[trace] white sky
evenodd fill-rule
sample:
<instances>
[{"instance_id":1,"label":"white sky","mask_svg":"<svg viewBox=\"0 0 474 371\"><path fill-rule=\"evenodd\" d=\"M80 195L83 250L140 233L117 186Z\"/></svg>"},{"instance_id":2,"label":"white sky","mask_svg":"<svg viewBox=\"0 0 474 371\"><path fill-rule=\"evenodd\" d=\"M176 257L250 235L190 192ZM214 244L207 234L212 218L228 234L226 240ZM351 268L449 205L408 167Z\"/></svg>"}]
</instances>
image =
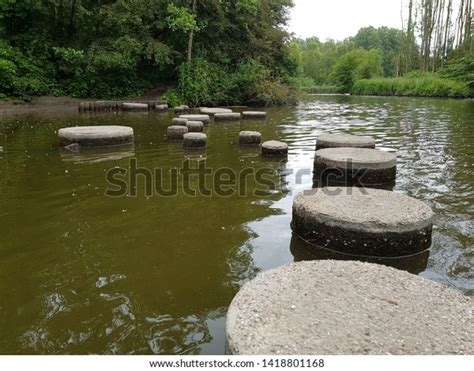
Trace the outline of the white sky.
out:
<instances>
[{"instance_id":1,"label":"white sky","mask_svg":"<svg viewBox=\"0 0 474 371\"><path fill-rule=\"evenodd\" d=\"M402 0L294 0L295 5L291 13L291 20L289 23L289 31L294 33L298 37L307 38L313 36L317 36L322 42L327 39L342 40L347 37L355 35L360 28L370 26L378 27L385 26L401 29L402 25L401 17L400 13ZM404 7L408 4L408 0L403 0Z\"/></svg>"}]
</instances>

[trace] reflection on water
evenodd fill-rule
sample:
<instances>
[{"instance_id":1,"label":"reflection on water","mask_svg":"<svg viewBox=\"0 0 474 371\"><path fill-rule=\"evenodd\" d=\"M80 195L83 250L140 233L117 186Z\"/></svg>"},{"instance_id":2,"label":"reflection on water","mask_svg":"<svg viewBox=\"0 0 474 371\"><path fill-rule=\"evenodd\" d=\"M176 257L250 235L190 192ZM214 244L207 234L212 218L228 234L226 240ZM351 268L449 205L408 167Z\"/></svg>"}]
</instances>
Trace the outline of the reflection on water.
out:
<instances>
[{"instance_id":1,"label":"reflection on water","mask_svg":"<svg viewBox=\"0 0 474 371\"><path fill-rule=\"evenodd\" d=\"M411 256L392 258L387 258L351 255L320 247L315 244L305 240L296 235L293 235L291 241L290 250L293 256L295 262L311 260L357 260L371 263L384 265L407 271L414 274L418 274L426 270L430 253L429 250Z\"/></svg>"},{"instance_id":2,"label":"reflection on water","mask_svg":"<svg viewBox=\"0 0 474 371\"><path fill-rule=\"evenodd\" d=\"M76 163L91 164L100 162L111 161L117 161L126 158L133 157L135 148L133 144L129 144L131 145L115 146L104 148L81 148L77 151L73 151L66 149L60 149L60 155L62 160L71 162Z\"/></svg>"},{"instance_id":3,"label":"reflection on water","mask_svg":"<svg viewBox=\"0 0 474 371\"><path fill-rule=\"evenodd\" d=\"M431 253L389 263L454 287L469 295L473 295L474 228L473 217L474 102L465 101L322 96L309 98L296 108L272 108L266 121L245 120L240 123L211 124L204 129L209 138L207 151L191 152L183 150L181 143L168 143L164 137L173 114L134 114L108 113L80 115L74 112L32 113L0 116L0 237L0 353L81 354L223 354L225 313L230 302L242 284L253 277L259 271L306 258L327 258L327 253L302 247L292 236L290 226L292 201L295 193L311 188L315 141L318 134L344 132L375 136L378 146L397 151L399 161L396 190L427 202L435 211L435 228ZM181 193L174 197L146 196L139 181L137 197L105 198L107 171L115 167L129 168L129 158L136 158L140 167L160 168L167 173L179 168L187 158L204 162L212 169L228 167L238 172L246 168L275 170L272 182L280 186L271 186L258 196L254 194L257 184L249 178L247 197L188 197ZM57 130L63 126L94 125L130 125L135 131L136 142L133 148L67 153L57 147ZM264 140L279 139L289 143L289 161L269 161L261 159L258 148L239 148L240 130L261 131ZM163 189L170 185L164 176Z\"/></svg>"}]
</instances>

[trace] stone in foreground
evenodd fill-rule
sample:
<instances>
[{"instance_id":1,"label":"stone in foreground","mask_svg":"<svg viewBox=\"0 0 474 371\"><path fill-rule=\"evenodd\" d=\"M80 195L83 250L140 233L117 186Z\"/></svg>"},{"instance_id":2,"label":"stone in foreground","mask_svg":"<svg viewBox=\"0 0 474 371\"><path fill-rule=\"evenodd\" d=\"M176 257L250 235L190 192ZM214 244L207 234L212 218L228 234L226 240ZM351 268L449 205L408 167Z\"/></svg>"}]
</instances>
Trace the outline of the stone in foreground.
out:
<instances>
[{"instance_id":1,"label":"stone in foreground","mask_svg":"<svg viewBox=\"0 0 474 371\"><path fill-rule=\"evenodd\" d=\"M204 108L200 108L200 113L204 114L213 115L223 113L230 113L234 112L230 109L222 108L212 108L202 107Z\"/></svg>"},{"instance_id":2,"label":"stone in foreground","mask_svg":"<svg viewBox=\"0 0 474 371\"><path fill-rule=\"evenodd\" d=\"M395 183L397 159L395 154L374 149L360 148L328 148L316 151L314 163L314 179L315 184L327 185L364 186L369 187Z\"/></svg>"},{"instance_id":3,"label":"stone in foreground","mask_svg":"<svg viewBox=\"0 0 474 371\"><path fill-rule=\"evenodd\" d=\"M186 148L205 148L207 145L207 138L206 134L194 132L193 133L189 133L185 134L183 138L184 138L183 146Z\"/></svg>"},{"instance_id":4,"label":"stone in foreground","mask_svg":"<svg viewBox=\"0 0 474 371\"><path fill-rule=\"evenodd\" d=\"M234 113L216 113L214 116L215 120L218 121L239 121L241 118L241 114L237 112L232 112Z\"/></svg>"},{"instance_id":5,"label":"stone in foreground","mask_svg":"<svg viewBox=\"0 0 474 371\"><path fill-rule=\"evenodd\" d=\"M286 157L288 154L288 146L286 143L273 140L272 141L268 141L263 143L262 146L262 155L264 156L277 157Z\"/></svg>"},{"instance_id":6,"label":"stone in foreground","mask_svg":"<svg viewBox=\"0 0 474 371\"><path fill-rule=\"evenodd\" d=\"M78 127L61 128L58 132L58 136L60 144L65 147L76 143L82 147L101 147L115 145L129 144L134 142L134 133L132 128L123 126L82 126Z\"/></svg>"},{"instance_id":7,"label":"stone in foreground","mask_svg":"<svg viewBox=\"0 0 474 371\"><path fill-rule=\"evenodd\" d=\"M369 136L364 136L345 134L323 134L318 137L316 145L316 150L328 148L350 147L357 148L375 148L375 142L373 138Z\"/></svg>"},{"instance_id":8,"label":"stone in foreground","mask_svg":"<svg viewBox=\"0 0 474 371\"><path fill-rule=\"evenodd\" d=\"M186 125L188 122L188 120L183 118L173 118L172 121L172 126L176 125L177 126L186 126Z\"/></svg>"},{"instance_id":9,"label":"stone in foreground","mask_svg":"<svg viewBox=\"0 0 474 371\"><path fill-rule=\"evenodd\" d=\"M474 322L472 318L472 301L456 291L407 272L384 266L353 261L341 261L324 260L296 263L262 273L243 287L233 300L228 310L226 328L226 353L234 355L459 355L474 354Z\"/></svg>"},{"instance_id":10,"label":"stone in foreground","mask_svg":"<svg viewBox=\"0 0 474 371\"><path fill-rule=\"evenodd\" d=\"M123 111L148 111L148 104L144 103L129 103L125 102L121 104L121 107Z\"/></svg>"},{"instance_id":11,"label":"stone in foreground","mask_svg":"<svg viewBox=\"0 0 474 371\"><path fill-rule=\"evenodd\" d=\"M186 119L190 121L200 121L204 123L204 124L208 124L210 122L210 118L209 115L197 114L189 114L185 115L181 115L178 117Z\"/></svg>"},{"instance_id":12,"label":"stone in foreground","mask_svg":"<svg viewBox=\"0 0 474 371\"><path fill-rule=\"evenodd\" d=\"M183 140L183 136L187 133L188 133L188 129L186 126L178 125L172 125L167 128L167 139L172 141L176 141Z\"/></svg>"},{"instance_id":13,"label":"stone in foreground","mask_svg":"<svg viewBox=\"0 0 474 371\"><path fill-rule=\"evenodd\" d=\"M204 128L204 124L200 121L189 121L186 123L186 127L187 127L189 132L203 132Z\"/></svg>"},{"instance_id":14,"label":"stone in foreground","mask_svg":"<svg viewBox=\"0 0 474 371\"><path fill-rule=\"evenodd\" d=\"M252 131L241 131L239 135L239 143L242 145L257 145L261 144L262 136L260 132Z\"/></svg>"},{"instance_id":15,"label":"stone in foreground","mask_svg":"<svg viewBox=\"0 0 474 371\"><path fill-rule=\"evenodd\" d=\"M422 202L399 193L371 188L345 187L327 187L301 193L295 197L293 205L293 216L291 227L294 233L318 246L354 255L388 257L406 256L421 252L430 248L433 220L433 213L430 207Z\"/></svg>"},{"instance_id":16,"label":"stone in foreground","mask_svg":"<svg viewBox=\"0 0 474 371\"><path fill-rule=\"evenodd\" d=\"M266 118L267 114L266 112L262 111L245 111L243 112L242 113L242 117L248 119L262 119Z\"/></svg>"}]
</instances>

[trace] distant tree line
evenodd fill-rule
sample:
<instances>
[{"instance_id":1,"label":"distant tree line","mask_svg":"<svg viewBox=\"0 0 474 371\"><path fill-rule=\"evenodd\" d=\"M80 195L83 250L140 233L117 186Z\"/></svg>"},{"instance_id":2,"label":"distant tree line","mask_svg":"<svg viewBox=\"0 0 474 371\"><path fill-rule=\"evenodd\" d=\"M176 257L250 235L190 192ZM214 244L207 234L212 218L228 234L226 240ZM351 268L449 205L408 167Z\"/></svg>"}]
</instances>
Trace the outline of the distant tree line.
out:
<instances>
[{"instance_id":1,"label":"distant tree line","mask_svg":"<svg viewBox=\"0 0 474 371\"><path fill-rule=\"evenodd\" d=\"M344 92L391 95L412 95L462 97L474 96L474 34L472 0L409 0L404 9L403 29L364 27L354 36L340 42L330 40L323 42L316 38L293 40L290 47L290 54L298 66L294 82L300 89L312 92ZM403 76L403 80L385 80L382 78L399 78Z\"/></svg>"}]
</instances>

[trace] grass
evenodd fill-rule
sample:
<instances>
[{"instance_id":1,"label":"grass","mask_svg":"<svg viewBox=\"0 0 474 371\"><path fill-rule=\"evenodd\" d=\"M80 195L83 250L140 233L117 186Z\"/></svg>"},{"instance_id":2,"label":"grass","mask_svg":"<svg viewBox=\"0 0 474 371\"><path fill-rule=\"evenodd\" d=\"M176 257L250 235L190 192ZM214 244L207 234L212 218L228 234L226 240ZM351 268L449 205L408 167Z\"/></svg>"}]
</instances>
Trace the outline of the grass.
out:
<instances>
[{"instance_id":1,"label":"grass","mask_svg":"<svg viewBox=\"0 0 474 371\"><path fill-rule=\"evenodd\" d=\"M422 75L424 76L412 77L382 78L363 79L356 81L350 94L357 95L397 96L426 97L455 98L466 98L470 97L470 92L468 87L465 83L439 77L433 74Z\"/></svg>"}]
</instances>

